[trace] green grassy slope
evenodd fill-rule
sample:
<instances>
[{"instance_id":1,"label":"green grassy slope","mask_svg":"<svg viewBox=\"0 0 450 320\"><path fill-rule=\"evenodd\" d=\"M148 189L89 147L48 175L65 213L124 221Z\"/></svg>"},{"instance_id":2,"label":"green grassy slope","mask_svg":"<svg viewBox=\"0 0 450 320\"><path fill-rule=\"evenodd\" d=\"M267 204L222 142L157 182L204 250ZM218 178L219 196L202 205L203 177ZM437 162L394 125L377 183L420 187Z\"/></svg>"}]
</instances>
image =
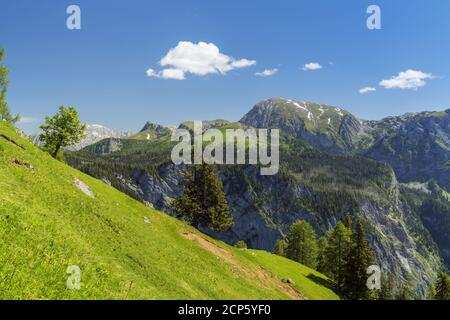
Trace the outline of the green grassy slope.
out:
<instances>
[{"instance_id":1,"label":"green grassy slope","mask_svg":"<svg viewBox=\"0 0 450 320\"><path fill-rule=\"evenodd\" d=\"M319 299L338 299L337 295L326 287L327 280L324 276L306 267L286 259L262 251L236 249L211 239L188 226L165 214L149 208L103 183L57 161L18 135L14 127L0 123L0 299L288 299L292 298ZM70 290L66 289L67 269L68 265L78 265L81 270L81 290ZM95 195L92 199L80 190L74 183L75 178L83 181ZM281 278L292 278L296 284L289 285L282 283ZM150 223L144 223L144 217L149 217Z\"/></svg>"}]
</instances>

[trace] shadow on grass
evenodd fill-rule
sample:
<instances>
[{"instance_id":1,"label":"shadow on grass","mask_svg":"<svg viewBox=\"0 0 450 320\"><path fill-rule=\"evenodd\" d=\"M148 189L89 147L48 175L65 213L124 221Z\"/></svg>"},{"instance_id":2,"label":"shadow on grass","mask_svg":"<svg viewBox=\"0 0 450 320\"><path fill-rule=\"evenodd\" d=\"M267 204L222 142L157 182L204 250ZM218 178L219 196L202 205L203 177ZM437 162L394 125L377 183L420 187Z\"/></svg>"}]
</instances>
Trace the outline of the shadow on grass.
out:
<instances>
[{"instance_id":1,"label":"shadow on grass","mask_svg":"<svg viewBox=\"0 0 450 320\"><path fill-rule=\"evenodd\" d=\"M340 296L342 294L336 288L334 282L330 280L319 277L313 274L310 274L306 277L308 278L314 282L331 290L335 293Z\"/></svg>"}]
</instances>

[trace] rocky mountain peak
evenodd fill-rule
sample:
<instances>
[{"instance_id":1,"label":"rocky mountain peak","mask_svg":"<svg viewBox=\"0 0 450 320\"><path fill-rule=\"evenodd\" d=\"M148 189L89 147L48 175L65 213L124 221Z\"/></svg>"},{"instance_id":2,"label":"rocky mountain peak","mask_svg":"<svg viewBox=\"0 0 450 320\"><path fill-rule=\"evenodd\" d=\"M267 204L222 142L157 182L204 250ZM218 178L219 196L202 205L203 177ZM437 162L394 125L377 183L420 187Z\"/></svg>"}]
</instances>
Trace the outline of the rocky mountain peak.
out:
<instances>
[{"instance_id":1,"label":"rocky mountain peak","mask_svg":"<svg viewBox=\"0 0 450 320\"><path fill-rule=\"evenodd\" d=\"M360 130L361 124L359 120L350 113L340 107L310 102L280 98L271 98L257 103L239 122L245 125L260 128L268 128L275 127L287 133L302 139L321 150L342 153L353 146L354 139Z\"/></svg>"},{"instance_id":2,"label":"rocky mountain peak","mask_svg":"<svg viewBox=\"0 0 450 320\"><path fill-rule=\"evenodd\" d=\"M146 122L144 126L140 131L141 132L143 132L149 130L154 131L159 134L162 134L168 131L168 127L155 123L149 121L147 122Z\"/></svg>"}]
</instances>

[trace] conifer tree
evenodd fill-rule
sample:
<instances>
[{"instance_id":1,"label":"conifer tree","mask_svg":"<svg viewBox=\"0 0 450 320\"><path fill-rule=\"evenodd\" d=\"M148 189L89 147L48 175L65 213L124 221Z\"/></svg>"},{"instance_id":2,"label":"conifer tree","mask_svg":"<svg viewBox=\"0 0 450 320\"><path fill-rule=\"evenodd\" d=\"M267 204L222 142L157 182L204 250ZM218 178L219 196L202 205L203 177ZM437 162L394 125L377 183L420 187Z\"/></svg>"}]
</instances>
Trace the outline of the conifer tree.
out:
<instances>
[{"instance_id":1,"label":"conifer tree","mask_svg":"<svg viewBox=\"0 0 450 320\"><path fill-rule=\"evenodd\" d=\"M288 245L286 249L286 256L290 259L298 262L312 268L316 268L318 250L317 239L316 233L312 227L308 222L303 220L299 220L291 225L290 232L288 239Z\"/></svg>"},{"instance_id":2,"label":"conifer tree","mask_svg":"<svg viewBox=\"0 0 450 320\"><path fill-rule=\"evenodd\" d=\"M395 300L416 300L417 298L416 294L415 293L417 285L416 281L411 274L409 274L406 280L406 284L405 284L400 287L398 292L397 292Z\"/></svg>"},{"instance_id":3,"label":"conifer tree","mask_svg":"<svg viewBox=\"0 0 450 320\"><path fill-rule=\"evenodd\" d=\"M388 274L384 273L381 276L381 289L379 293L379 300L393 300L395 297L394 291L395 285L395 280L393 274L389 272Z\"/></svg>"},{"instance_id":4,"label":"conifer tree","mask_svg":"<svg viewBox=\"0 0 450 320\"><path fill-rule=\"evenodd\" d=\"M444 273L443 272L439 274L435 287L436 292L435 297L436 300L450 300L450 280L448 276Z\"/></svg>"},{"instance_id":5,"label":"conifer tree","mask_svg":"<svg viewBox=\"0 0 450 320\"><path fill-rule=\"evenodd\" d=\"M363 224L361 220L357 219L355 223L355 228L352 234L352 244L348 254L344 272L343 286L342 287L344 293L348 298L356 300L357 299L368 299L369 295L369 291L367 287L367 268L373 263L374 259L366 238Z\"/></svg>"},{"instance_id":6,"label":"conifer tree","mask_svg":"<svg viewBox=\"0 0 450 320\"><path fill-rule=\"evenodd\" d=\"M13 116L10 112L6 99L6 95L8 86L8 77L9 71L6 67L2 62L6 55L6 51L2 48L0 51L0 121L6 121L10 123L15 123L21 119L19 115Z\"/></svg>"},{"instance_id":7,"label":"conifer tree","mask_svg":"<svg viewBox=\"0 0 450 320\"><path fill-rule=\"evenodd\" d=\"M277 240L274 246L273 253L280 256L285 256L286 253L285 252L287 247L287 243L285 240L281 239L279 240Z\"/></svg>"},{"instance_id":8,"label":"conifer tree","mask_svg":"<svg viewBox=\"0 0 450 320\"><path fill-rule=\"evenodd\" d=\"M173 207L177 213L181 215L191 224L198 229L201 226L216 231L222 231L232 226L233 222L226 198L223 189L222 183L218 175L216 165L201 164L192 166L192 170L188 170L185 175L184 184L184 194L173 202Z\"/></svg>"},{"instance_id":9,"label":"conifer tree","mask_svg":"<svg viewBox=\"0 0 450 320\"><path fill-rule=\"evenodd\" d=\"M326 250L328 245L328 241L326 236L322 236L324 237L319 238L317 244L318 242L318 249L317 266L317 270L321 272L322 273L326 274L327 267L326 265L327 261L326 256Z\"/></svg>"},{"instance_id":10,"label":"conifer tree","mask_svg":"<svg viewBox=\"0 0 450 320\"><path fill-rule=\"evenodd\" d=\"M338 222L335 228L328 232L327 246L326 246L324 255L325 261L325 273L335 281L338 289L342 289L343 281L344 281L345 267L350 251L352 248L352 233L351 229L347 228L342 222Z\"/></svg>"}]
</instances>

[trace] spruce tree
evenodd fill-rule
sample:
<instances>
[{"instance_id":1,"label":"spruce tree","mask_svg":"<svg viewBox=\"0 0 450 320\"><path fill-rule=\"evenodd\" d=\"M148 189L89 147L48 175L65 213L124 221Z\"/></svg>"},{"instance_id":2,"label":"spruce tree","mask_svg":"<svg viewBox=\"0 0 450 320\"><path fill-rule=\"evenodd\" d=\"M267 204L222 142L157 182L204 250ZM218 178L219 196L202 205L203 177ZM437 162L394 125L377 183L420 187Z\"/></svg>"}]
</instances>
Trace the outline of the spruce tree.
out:
<instances>
[{"instance_id":1,"label":"spruce tree","mask_svg":"<svg viewBox=\"0 0 450 320\"><path fill-rule=\"evenodd\" d=\"M285 240L279 239L281 240L277 240L275 244L273 249L273 253L280 256L285 256L286 253L285 252L287 247L287 243Z\"/></svg>"},{"instance_id":2,"label":"spruce tree","mask_svg":"<svg viewBox=\"0 0 450 320\"><path fill-rule=\"evenodd\" d=\"M443 272L439 274L435 287L436 292L435 297L436 300L450 300L450 280L448 276L444 273Z\"/></svg>"},{"instance_id":3,"label":"spruce tree","mask_svg":"<svg viewBox=\"0 0 450 320\"><path fill-rule=\"evenodd\" d=\"M218 175L216 166L207 164L193 165L191 170L187 170L184 181L184 194L173 202L173 207L177 213L184 217L184 219L197 228L201 226L216 231L222 231L232 226L233 222L226 198L223 189L222 183Z\"/></svg>"},{"instance_id":4,"label":"spruce tree","mask_svg":"<svg viewBox=\"0 0 450 320\"><path fill-rule=\"evenodd\" d=\"M325 261L324 265L325 273L335 281L338 289L342 289L345 272L345 266L352 247L352 233L351 229L347 228L342 222L338 222L335 228L328 232L327 244L324 255Z\"/></svg>"},{"instance_id":5,"label":"spruce tree","mask_svg":"<svg viewBox=\"0 0 450 320\"><path fill-rule=\"evenodd\" d=\"M352 234L352 242L351 247L348 253L344 272L344 276L342 288L344 294L350 299L368 299L369 295L369 291L367 287L367 281L368 277L367 272L367 268L373 263L374 259L366 238L363 224L361 220L357 219L355 223L355 228Z\"/></svg>"},{"instance_id":6,"label":"spruce tree","mask_svg":"<svg viewBox=\"0 0 450 320\"><path fill-rule=\"evenodd\" d=\"M8 105L6 99L6 95L9 82L8 79L9 70L7 68L2 62L6 55L6 51L2 48L0 51L0 121L6 121L11 123L15 123L21 119L19 115L14 116L10 113Z\"/></svg>"},{"instance_id":7,"label":"spruce tree","mask_svg":"<svg viewBox=\"0 0 450 320\"><path fill-rule=\"evenodd\" d=\"M381 279L381 289L379 293L379 300L393 300L395 297L394 291L395 287L395 280L393 274L389 272L388 274L384 273L382 274Z\"/></svg>"},{"instance_id":8,"label":"spruce tree","mask_svg":"<svg viewBox=\"0 0 450 320\"><path fill-rule=\"evenodd\" d=\"M328 241L326 236L319 238L318 243L318 249L317 266L317 270L321 272L322 273L326 274L327 267L326 265L327 261L326 256L326 250L328 245Z\"/></svg>"},{"instance_id":9,"label":"spruce tree","mask_svg":"<svg viewBox=\"0 0 450 320\"><path fill-rule=\"evenodd\" d=\"M317 238L315 231L312 227L307 221L302 220L296 222L291 225L290 229L290 233L288 237L288 245L286 249L286 256L290 259L298 262L312 268L316 267L318 251Z\"/></svg>"}]
</instances>

